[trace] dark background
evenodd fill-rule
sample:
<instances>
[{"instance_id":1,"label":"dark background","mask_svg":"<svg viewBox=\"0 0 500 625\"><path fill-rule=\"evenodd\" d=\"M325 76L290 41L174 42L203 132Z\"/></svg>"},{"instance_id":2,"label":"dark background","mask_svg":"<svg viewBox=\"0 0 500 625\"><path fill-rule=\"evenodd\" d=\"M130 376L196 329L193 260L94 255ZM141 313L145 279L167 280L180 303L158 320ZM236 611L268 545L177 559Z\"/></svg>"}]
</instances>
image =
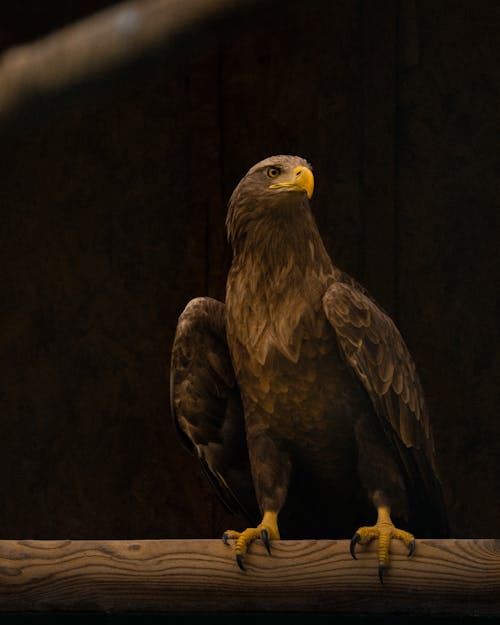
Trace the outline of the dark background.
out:
<instances>
[{"instance_id":1,"label":"dark background","mask_svg":"<svg viewBox=\"0 0 500 625\"><path fill-rule=\"evenodd\" d=\"M206 483L196 462L179 445L169 414L168 375L170 349L178 315L191 297L208 294L221 298L230 257L224 234L225 205L236 182L253 163L273 153L300 154L314 164L317 188L312 205L327 247L337 264L360 280L395 318L415 358L431 408L439 465L454 537L499 537L500 419L498 415L500 286L498 243L500 4L495 0L409 0L380 2L344 0L259 5L254 15L221 28L210 28L172 58L158 57L98 88L88 89L13 127L0 144L0 494L0 537L5 538L85 538L212 537L244 521L227 515ZM4 9L0 26L0 48L30 40L109 3L22 0Z\"/></svg>"}]
</instances>

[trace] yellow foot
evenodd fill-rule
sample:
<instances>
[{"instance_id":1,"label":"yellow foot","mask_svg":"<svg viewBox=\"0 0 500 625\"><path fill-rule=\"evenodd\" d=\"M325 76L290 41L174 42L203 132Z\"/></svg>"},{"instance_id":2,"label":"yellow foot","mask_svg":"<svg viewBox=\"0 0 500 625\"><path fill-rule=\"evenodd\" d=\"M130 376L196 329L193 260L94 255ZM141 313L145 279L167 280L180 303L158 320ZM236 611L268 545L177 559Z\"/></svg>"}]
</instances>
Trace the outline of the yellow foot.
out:
<instances>
[{"instance_id":1,"label":"yellow foot","mask_svg":"<svg viewBox=\"0 0 500 625\"><path fill-rule=\"evenodd\" d=\"M415 548L415 541L414 536L410 533L395 527L390 517L390 510L386 507L379 507L377 523L373 526L367 526L361 527L357 530L352 539L350 545L350 552L353 558L357 559L355 553L355 547L357 543L362 545L367 544L377 537L378 541L378 558L379 562L378 571L380 582L383 583L384 574L389 565L390 542L393 538L401 540L405 543L409 550L408 557L413 555Z\"/></svg>"},{"instance_id":2,"label":"yellow foot","mask_svg":"<svg viewBox=\"0 0 500 625\"><path fill-rule=\"evenodd\" d=\"M271 554L270 544L270 540L280 538L277 523L277 513L267 511L264 515L261 523L256 528L246 528L243 532L239 532L232 530L226 530L223 534L222 539L225 544L228 544L229 539L236 539L235 552L236 562L241 570L245 570L244 563L244 556L248 551L250 544L256 539L261 538L269 554Z\"/></svg>"}]
</instances>

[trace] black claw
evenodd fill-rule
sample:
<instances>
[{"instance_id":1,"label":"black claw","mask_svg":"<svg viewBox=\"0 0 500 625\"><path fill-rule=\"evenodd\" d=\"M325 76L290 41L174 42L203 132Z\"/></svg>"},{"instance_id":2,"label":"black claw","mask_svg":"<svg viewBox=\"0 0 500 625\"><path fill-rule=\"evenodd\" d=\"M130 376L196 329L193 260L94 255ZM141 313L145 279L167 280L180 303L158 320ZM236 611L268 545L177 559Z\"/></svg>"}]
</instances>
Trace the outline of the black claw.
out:
<instances>
[{"instance_id":1,"label":"black claw","mask_svg":"<svg viewBox=\"0 0 500 625\"><path fill-rule=\"evenodd\" d=\"M383 563L379 563L378 569L378 573L379 579L382 585L384 583L383 580L384 579L385 567Z\"/></svg>"},{"instance_id":2,"label":"black claw","mask_svg":"<svg viewBox=\"0 0 500 625\"><path fill-rule=\"evenodd\" d=\"M227 545L229 544L228 539L228 535L225 531L222 536L222 540L225 545Z\"/></svg>"},{"instance_id":3,"label":"black claw","mask_svg":"<svg viewBox=\"0 0 500 625\"><path fill-rule=\"evenodd\" d=\"M261 537L264 544L269 555L271 555L271 551L269 537L268 532L266 529L262 529L261 533Z\"/></svg>"},{"instance_id":4,"label":"black claw","mask_svg":"<svg viewBox=\"0 0 500 625\"><path fill-rule=\"evenodd\" d=\"M243 557L241 554L237 554L236 556L236 560L239 567L242 571L245 571L245 568L243 564Z\"/></svg>"},{"instance_id":5,"label":"black claw","mask_svg":"<svg viewBox=\"0 0 500 625\"><path fill-rule=\"evenodd\" d=\"M415 549L415 540L411 540L411 541L409 544L409 549L408 558L411 558L414 553Z\"/></svg>"},{"instance_id":6,"label":"black claw","mask_svg":"<svg viewBox=\"0 0 500 625\"><path fill-rule=\"evenodd\" d=\"M355 547L358 542L360 542L361 538L360 534L357 531L352 538L350 544L350 553L353 559L357 560L357 558L355 554Z\"/></svg>"}]
</instances>

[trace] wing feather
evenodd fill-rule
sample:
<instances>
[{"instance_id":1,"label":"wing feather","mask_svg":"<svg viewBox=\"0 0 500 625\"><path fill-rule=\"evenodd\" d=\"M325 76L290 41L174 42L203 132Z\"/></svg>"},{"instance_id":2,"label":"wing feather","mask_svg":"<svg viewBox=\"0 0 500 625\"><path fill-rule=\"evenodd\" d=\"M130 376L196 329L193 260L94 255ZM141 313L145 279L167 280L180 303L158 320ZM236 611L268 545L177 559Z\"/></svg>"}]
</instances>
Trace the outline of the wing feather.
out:
<instances>
[{"instance_id":1,"label":"wing feather","mask_svg":"<svg viewBox=\"0 0 500 625\"><path fill-rule=\"evenodd\" d=\"M257 505L254 493L249 463L242 404L226 341L224 304L210 297L192 299L179 318L172 349L170 380L171 410L175 425L186 447L197 455L205 473L227 508L233 513L242 512L250 519L257 518Z\"/></svg>"},{"instance_id":2,"label":"wing feather","mask_svg":"<svg viewBox=\"0 0 500 625\"><path fill-rule=\"evenodd\" d=\"M337 281L330 286L323 299L324 312L336 332L340 350L363 384L378 415L390 423L405 446L418 448L425 447L431 457L433 448L429 426L429 419L422 390L413 360L401 335L393 322L373 300L354 283Z\"/></svg>"},{"instance_id":3,"label":"wing feather","mask_svg":"<svg viewBox=\"0 0 500 625\"><path fill-rule=\"evenodd\" d=\"M446 536L448 532L447 522L441 487L435 468L434 447L425 399L412 357L400 333L390 318L352 278L343 274L341 280L332 284L323 297L323 307L326 315L336 333L340 351L363 385L388 438L388 443L396 450L407 477L406 483L414 518L426 535Z\"/></svg>"}]
</instances>

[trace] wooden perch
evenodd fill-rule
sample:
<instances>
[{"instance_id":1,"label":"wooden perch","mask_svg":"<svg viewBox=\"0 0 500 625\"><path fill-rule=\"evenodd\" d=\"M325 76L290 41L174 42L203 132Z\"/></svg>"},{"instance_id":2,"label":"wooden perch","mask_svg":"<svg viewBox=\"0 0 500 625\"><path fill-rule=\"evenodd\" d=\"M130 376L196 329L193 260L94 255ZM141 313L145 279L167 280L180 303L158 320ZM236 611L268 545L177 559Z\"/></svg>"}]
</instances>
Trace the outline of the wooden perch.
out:
<instances>
[{"instance_id":1,"label":"wooden perch","mask_svg":"<svg viewBox=\"0 0 500 625\"><path fill-rule=\"evenodd\" d=\"M393 541L392 565L382 586L377 578L376 545L360 549L356 562L350 558L348 540L311 540L274 542L271 558L257 542L246 560L247 572L241 572L234 562L231 549L218 540L60 541L0 541L0 611L157 612L320 612L341 614L500 615L500 540L480 540L419 540L414 558L407 559L404 546Z\"/></svg>"}]
</instances>

